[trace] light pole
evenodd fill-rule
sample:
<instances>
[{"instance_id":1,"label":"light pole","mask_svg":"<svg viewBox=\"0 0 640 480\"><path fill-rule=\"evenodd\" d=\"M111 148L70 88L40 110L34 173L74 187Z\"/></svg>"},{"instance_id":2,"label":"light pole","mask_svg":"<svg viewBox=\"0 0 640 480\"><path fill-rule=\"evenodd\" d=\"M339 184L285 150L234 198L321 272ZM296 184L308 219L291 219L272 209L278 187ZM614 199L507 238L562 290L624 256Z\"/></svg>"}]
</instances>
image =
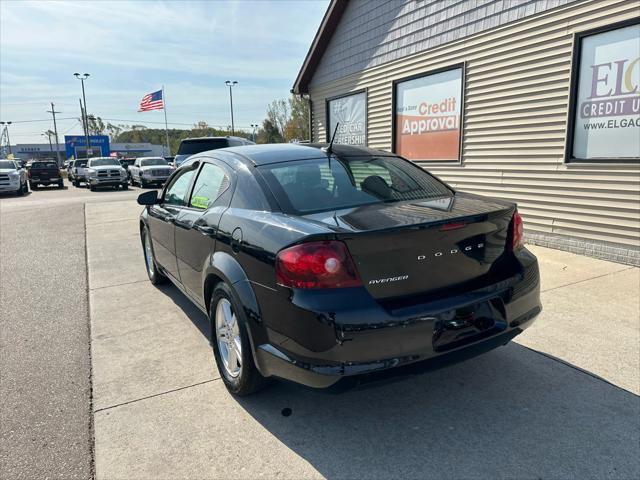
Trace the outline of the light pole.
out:
<instances>
[{"instance_id":1,"label":"light pole","mask_svg":"<svg viewBox=\"0 0 640 480\"><path fill-rule=\"evenodd\" d=\"M235 134L234 129L234 123L233 106L232 87L238 84L238 82L234 80L234 81L227 80L225 83L229 88L230 98L231 123L231 132L233 136Z\"/></svg>"},{"instance_id":2,"label":"light pole","mask_svg":"<svg viewBox=\"0 0 640 480\"><path fill-rule=\"evenodd\" d=\"M255 142L256 140L255 134L256 130L259 126L258 124L251 124L252 130L253 128L252 135L252 141Z\"/></svg>"},{"instance_id":3,"label":"light pole","mask_svg":"<svg viewBox=\"0 0 640 480\"><path fill-rule=\"evenodd\" d=\"M9 133L8 126L12 124L13 123L10 121L5 122L3 120L0 124L4 126L4 131L6 132L9 154L12 154L11 144L9 136Z\"/></svg>"},{"instance_id":4,"label":"light pole","mask_svg":"<svg viewBox=\"0 0 640 480\"><path fill-rule=\"evenodd\" d=\"M84 109L84 120L85 130L86 152L86 158L89 158L89 151L91 151L90 147L89 136L89 127L87 114L88 110L87 109L86 98L85 94L84 81L91 75L87 73L82 74L78 73L73 73L74 76L81 81L82 86L82 90Z\"/></svg>"}]
</instances>

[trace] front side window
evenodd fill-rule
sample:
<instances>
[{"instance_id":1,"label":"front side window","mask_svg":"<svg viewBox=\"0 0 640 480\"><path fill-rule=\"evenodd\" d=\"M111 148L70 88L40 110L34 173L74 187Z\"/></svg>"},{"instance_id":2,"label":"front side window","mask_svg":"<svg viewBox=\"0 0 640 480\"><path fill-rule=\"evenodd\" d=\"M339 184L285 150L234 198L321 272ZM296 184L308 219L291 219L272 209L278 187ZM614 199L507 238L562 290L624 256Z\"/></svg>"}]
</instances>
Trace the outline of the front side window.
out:
<instances>
[{"instance_id":1,"label":"front side window","mask_svg":"<svg viewBox=\"0 0 640 480\"><path fill-rule=\"evenodd\" d=\"M442 183L422 169L402 159L395 157L381 157L363 156L329 160L327 158L266 165L259 168L273 194L284 210L291 213L311 213L319 211L356 207L369 204L440 198L452 196L453 192Z\"/></svg>"},{"instance_id":2,"label":"front side window","mask_svg":"<svg viewBox=\"0 0 640 480\"><path fill-rule=\"evenodd\" d=\"M189 206L195 208L202 209L206 209L212 206L215 201L229 186L229 179L224 170L220 167L213 164L205 163L195 183Z\"/></svg>"},{"instance_id":3,"label":"front side window","mask_svg":"<svg viewBox=\"0 0 640 480\"><path fill-rule=\"evenodd\" d=\"M170 205L183 206L186 204L185 200L187 195L189 186L196 171L195 169L191 170L187 170L183 173L178 175L167 189L164 196L164 203Z\"/></svg>"}]
</instances>

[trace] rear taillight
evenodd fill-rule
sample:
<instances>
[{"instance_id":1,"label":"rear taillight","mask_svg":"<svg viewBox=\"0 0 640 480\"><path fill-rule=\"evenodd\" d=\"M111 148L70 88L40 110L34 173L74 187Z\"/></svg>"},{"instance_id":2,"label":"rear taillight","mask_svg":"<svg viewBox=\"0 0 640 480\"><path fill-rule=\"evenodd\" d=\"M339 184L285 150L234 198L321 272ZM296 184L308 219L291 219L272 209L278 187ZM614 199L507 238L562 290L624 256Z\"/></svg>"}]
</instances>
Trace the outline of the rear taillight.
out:
<instances>
[{"instance_id":1,"label":"rear taillight","mask_svg":"<svg viewBox=\"0 0 640 480\"><path fill-rule=\"evenodd\" d=\"M524 246L524 241L523 222L521 217L517 210L515 210L512 220L511 225L511 250L516 251Z\"/></svg>"},{"instance_id":2,"label":"rear taillight","mask_svg":"<svg viewBox=\"0 0 640 480\"><path fill-rule=\"evenodd\" d=\"M277 283L284 286L303 289L336 288L356 287L361 285L354 263L344 243L337 241L321 241L297 245L280 251L276 256L275 265Z\"/></svg>"}]
</instances>

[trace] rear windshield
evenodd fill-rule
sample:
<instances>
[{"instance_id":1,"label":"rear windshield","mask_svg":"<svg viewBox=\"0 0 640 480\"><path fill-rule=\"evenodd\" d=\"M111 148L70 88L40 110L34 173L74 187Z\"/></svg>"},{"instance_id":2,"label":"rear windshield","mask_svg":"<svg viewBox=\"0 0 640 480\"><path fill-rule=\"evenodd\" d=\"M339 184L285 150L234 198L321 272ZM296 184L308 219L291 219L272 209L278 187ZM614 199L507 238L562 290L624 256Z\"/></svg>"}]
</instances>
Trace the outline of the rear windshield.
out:
<instances>
[{"instance_id":1,"label":"rear windshield","mask_svg":"<svg viewBox=\"0 0 640 480\"><path fill-rule=\"evenodd\" d=\"M31 165L31 169L57 169L58 167L56 163L54 162L36 162Z\"/></svg>"},{"instance_id":2,"label":"rear windshield","mask_svg":"<svg viewBox=\"0 0 640 480\"><path fill-rule=\"evenodd\" d=\"M168 164L167 163L164 159L160 158L150 158L152 159L147 159L141 160L141 166L165 166Z\"/></svg>"},{"instance_id":3,"label":"rear windshield","mask_svg":"<svg viewBox=\"0 0 640 480\"><path fill-rule=\"evenodd\" d=\"M120 162L123 166L125 165L129 166L134 164L135 160L136 159L121 159Z\"/></svg>"},{"instance_id":4,"label":"rear windshield","mask_svg":"<svg viewBox=\"0 0 640 480\"><path fill-rule=\"evenodd\" d=\"M94 159L90 160L90 166L94 167L97 166L121 166L119 162L115 159L107 158L101 158L97 159Z\"/></svg>"},{"instance_id":5,"label":"rear windshield","mask_svg":"<svg viewBox=\"0 0 640 480\"><path fill-rule=\"evenodd\" d=\"M77 160L74 162L74 166L77 167L82 167L86 166L87 162L86 158L85 160Z\"/></svg>"},{"instance_id":6,"label":"rear windshield","mask_svg":"<svg viewBox=\"0 0 640 480\"><path fill-rule=\"evenodd\" d=\"M191 155L211 150L228 147L229 143L227 139L221 138L223 139L207 139L183 141L181 143L178 152L179 155Z\"/></svg>"},{"instance_id":7,"label":"rear windshield","mask_svg":"<svg viewBox=\"0 0 640 480\"><path fill-rule=\"evenodd\" d=\"M16 169L16 163L15 165L13 161L0 161L0 169Z\"/></svg>"},{"instance_id":8,"label":"rear windshield","mask_svg":"<svg viewBox=\"0 0 640 480\"><path fill-rule=\"evenodd\" d=\"M265 165L259 168L282 209L292 213L310 213L327 210L356 207L369 204L438 198L451 196L453 192L441 182L422 169L411 163L396 157L377 157L365 156L330 160L326 158Z\"/></svg>"}]
</instances>

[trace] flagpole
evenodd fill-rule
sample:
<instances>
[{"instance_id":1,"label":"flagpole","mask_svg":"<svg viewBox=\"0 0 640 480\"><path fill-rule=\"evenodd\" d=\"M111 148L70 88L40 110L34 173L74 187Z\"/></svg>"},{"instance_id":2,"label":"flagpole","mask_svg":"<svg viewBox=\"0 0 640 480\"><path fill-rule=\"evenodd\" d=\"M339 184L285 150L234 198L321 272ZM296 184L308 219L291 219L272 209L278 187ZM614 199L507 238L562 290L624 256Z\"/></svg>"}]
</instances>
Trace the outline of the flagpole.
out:
<instances>
[{"instance_id":1,"label":"flagpole","mask_svg":"<svg viewBox=\"0 0 640 480\"><path fill-rule=\"evenodd\" d=\"M164 85L162 85L163 108L164 111L165 123L166 144L167 146L168 156L171 156L171 151L169 142L168 127L167 121L166 102L166 98L164 89Z\"/></svg>"}]
</instances>

